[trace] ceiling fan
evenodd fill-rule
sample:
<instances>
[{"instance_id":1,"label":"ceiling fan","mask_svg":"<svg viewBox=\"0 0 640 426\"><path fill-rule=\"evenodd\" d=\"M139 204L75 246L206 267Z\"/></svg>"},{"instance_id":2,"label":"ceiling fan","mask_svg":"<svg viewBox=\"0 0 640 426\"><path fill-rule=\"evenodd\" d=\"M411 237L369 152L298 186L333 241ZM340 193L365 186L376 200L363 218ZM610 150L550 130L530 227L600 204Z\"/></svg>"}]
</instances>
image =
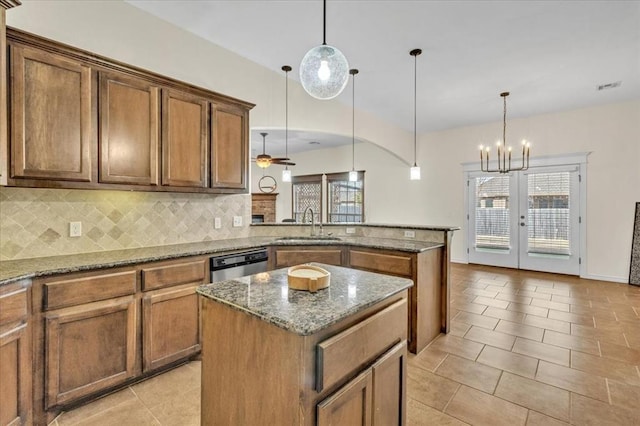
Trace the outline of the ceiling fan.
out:
<instances>
[{"instance_id":1,"label":"ceiling fan","mask_svg":"<svg viewBox=\"0 0 640 426\"><path fill-rule=\"evenodd\" d=\"M295 166L295 163L289 161L289 158L281 157L272 157L265 153L265 139L268 133L259 133L263 138L263 153L258 155L255 159L253 159L258 167L263 168L268 168L271 164L275 164L291 166Z\"/></svg>"}]
</instances>

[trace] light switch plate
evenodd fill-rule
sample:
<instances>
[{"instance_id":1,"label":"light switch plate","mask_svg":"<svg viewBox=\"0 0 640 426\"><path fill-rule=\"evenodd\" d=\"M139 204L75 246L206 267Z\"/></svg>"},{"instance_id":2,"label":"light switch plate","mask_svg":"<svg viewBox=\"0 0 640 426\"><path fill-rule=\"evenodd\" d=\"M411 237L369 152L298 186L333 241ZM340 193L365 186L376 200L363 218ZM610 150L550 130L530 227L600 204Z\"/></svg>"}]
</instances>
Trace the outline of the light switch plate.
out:
<instances>
[{"instance_id":1,"label":"light switch plate","mask_svg":"<svg viewBox=\"0 0 640 426\"><path fill-rule=\"evenodd\" d=\"M404 233L404 237L407 238L415 238L415 231L411 230L405 230Z\"/></svg>"},{"instance_id":2,"label":"light switch plate","mask_svg":"<svg viewBox=\"0 0 640 426\"><path fill-rule=\"evenodd\" d=\"M82 234L82 223L78 221L79 222L69 222L69 236L72 237L80 237Z\"/></svg>"},{"instance_id":3,"label":"light switch plate","mask_svg":"<svg viewBox=\"0 0 640 426\"><path fill-rule=\"evenodd\" d=\"M214 220L214 229L220 229L222 226L221 222L221 218L219 217L215 217Z\"/></svg>"},{"instance_id":4,"label":"light switch plate","mask_svg":"<svg viewBox=\"0 0 640 426\"><path fill-rule=\"evenodd\" d=\"M346 228L346 234L355 234L355 228L351 228L350 227Z\"/></svg>"},{"instance_id":5,"label":"light switch plate","mask_svg":"<svg viewBox=\"0 0 640 426\"><path fill-rule=\"evenodd\" d=\"M242 225L242 216L234 216L233 219L233 227L241 227Z\"/></svg>"}]
</instances>

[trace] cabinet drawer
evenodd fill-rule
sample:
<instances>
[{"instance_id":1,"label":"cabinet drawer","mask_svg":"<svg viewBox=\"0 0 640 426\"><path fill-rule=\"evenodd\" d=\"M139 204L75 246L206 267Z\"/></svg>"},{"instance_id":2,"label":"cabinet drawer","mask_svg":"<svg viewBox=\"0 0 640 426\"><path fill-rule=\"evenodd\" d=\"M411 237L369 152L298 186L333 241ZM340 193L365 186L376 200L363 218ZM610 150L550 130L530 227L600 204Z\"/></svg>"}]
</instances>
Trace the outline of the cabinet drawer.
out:
<instances>
[{"instance_id":1,"label":"cabinet drawer","mask_svg":"<svg viewBox=\"0 0 640 426\"><path fill-rule=\"evenodd\" d=\"M27 320L27 289L23 288L11 293L0 296L0 326L9 323Z\"/></svg>"},{"instance_id":2,"label":"cabinet drawer","mask_svg":"<svg viewBox=\"0 0 640 426\"><path fill-rule=\"evenodd\" d=\"M412 257L399 255L382 254L356 250L350 250L350 266L356 268L397 275L401 275L411 277L413 272L412 263Z\"/></svg>"},{"instance_id":3,"label":"cabinet drawer","mask_svg":"<svg viewBox=\"0 0 640 426\"><path fill-rule=\"evenodd\" d=\"M103 274L61 281L45 282L43 286L44 309L48 310L66 307L108 299L128 295L135 294L136 290L136 270L127 271L107 274Z\"/></svg>"},{"instance_id":4,"label":"cabinet drawer","mask_svg":"<svg viewBox=\"0 0 640 426\"><path fill-rule=\"evenodd\" d=\"M142 288L144 291L182 284L199 282L202 283L205 277L205 260L200 260L176 264L160 266L142 269Z\"/></svg>"},{"instance_id":5,"label":"cabinet drawer","mask_svg":"<svg viewBox=\"0 0 640 426\"><path fill-rule=\"evenodd\" d=\"M280 267L291 266L305 263L314 262L322 263L339 266L342 265L342 249L297 249L295 250L276 250L276 267Z\"/></svg>"},{"instance_id":6,"label":"cabinet drawer","mask_svg":"<svg viewBox=\"0 0 640 426\"><path fill-rule=\"evenodd\" d=\"M369 363L381 355L392 346L406 339L407 333L407 299L403 298L361 322L318 344L316 366L317 370L316 379L316 390L319 392L334 385L346 377L360 370Z\"/></svg>"}]
</instances>

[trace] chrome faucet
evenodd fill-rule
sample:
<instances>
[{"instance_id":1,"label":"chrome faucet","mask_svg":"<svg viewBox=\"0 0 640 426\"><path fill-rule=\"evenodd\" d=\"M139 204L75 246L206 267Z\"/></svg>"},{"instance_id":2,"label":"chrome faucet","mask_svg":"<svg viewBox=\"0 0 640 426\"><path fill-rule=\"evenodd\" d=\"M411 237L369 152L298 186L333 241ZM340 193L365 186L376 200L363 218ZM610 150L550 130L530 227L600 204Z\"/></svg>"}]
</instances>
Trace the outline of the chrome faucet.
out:
<instances>
[{"instance_id":1,"label":"chrome faucet","mask_svg":"<svg viewBox=\"0 0 640 426\"><path fill-rule=\"evenodd\" d=\"M315 228L315 215L313 209L309 206L308 208L307 206L303 212L302 218L302 222L305 223L306 216L308 211L312 212L311 213L311 227L310 236L314 237L315 235L316 237Z\"/></svg>"}]
</instances>

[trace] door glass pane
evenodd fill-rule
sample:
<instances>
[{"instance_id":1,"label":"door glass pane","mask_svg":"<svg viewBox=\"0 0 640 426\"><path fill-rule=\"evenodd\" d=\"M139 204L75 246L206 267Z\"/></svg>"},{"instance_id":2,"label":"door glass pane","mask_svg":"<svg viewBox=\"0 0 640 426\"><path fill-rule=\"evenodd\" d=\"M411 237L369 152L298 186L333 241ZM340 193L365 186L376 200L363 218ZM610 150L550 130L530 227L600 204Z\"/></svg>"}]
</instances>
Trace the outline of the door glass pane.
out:
<instances>
[{"instance_id":1,"label":"door glass pane","mask_svg":"<svg viewBox=\"0 0 640 426\"><path fill-rule=\"evenodd\" d=\"M476 177L476 187L475 224L476 233L475 238L475 248L510 249L510 175L502 175L504 176L486 177Z\"/></svg>"},{"instance_id":2,"label":"door glass pane","mask_svg":"<svg viewBox=\"0 0 640 426\"><path fill-rule=\"evenodd\" d=\"M542 173L528 174L528 244L527 249L528 253L554 254L571 255L570 236L570 172L555 172L553 173Z\"/></svg>"}]
</instances>

